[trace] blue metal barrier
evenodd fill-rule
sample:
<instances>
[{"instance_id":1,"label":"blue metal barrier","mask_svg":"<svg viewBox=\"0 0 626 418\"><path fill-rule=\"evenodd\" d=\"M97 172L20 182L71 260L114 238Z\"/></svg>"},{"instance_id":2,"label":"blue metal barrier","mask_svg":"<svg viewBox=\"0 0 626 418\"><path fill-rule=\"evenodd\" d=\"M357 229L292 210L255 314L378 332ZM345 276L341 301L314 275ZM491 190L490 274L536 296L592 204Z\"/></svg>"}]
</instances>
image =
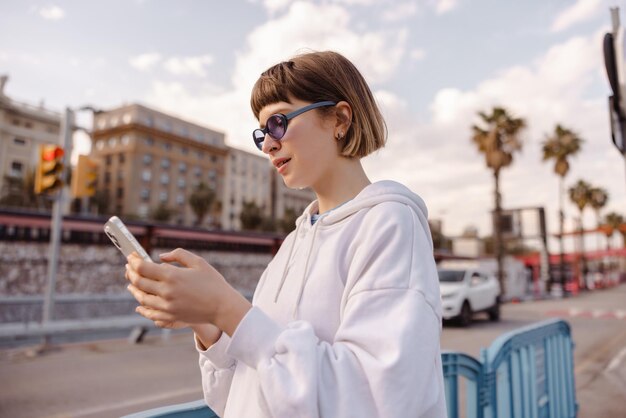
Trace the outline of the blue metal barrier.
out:
<instances>
[{"instance_id":1,"label":"blue metal barrier","mask_svg":"<svg viewBox=\"0 0 626 418\"><path fill-rule=\"evenodd\" d=\"M483 349L481 354L489 396L485 413L485 417L571 418L576 416L578 407L576 403L573 366L573 344L569 325L565 321L557 319L543 322L516 330L498 337L488 349Z\"/></svg>"},{"instance_id":2,"label":"blue metal barrier","mask_svg":"<svg viewBox=\"0 0 626 418\"><path fill-rule=\"evenodd\" d=\"M558 319L538 323L504 334L496 339L489 348L481 350L482 362L466 354L447 351L441 353L445 386L445 393L449 418L459 418L459 377L465 382L465 418L571 418L576 416L578 408L575 393L573 361L573 345L569 323ZM218 416L202 400L194 402L155 409L127 416L123 418L182 418L201 417L212 418Z\"/></svg>"}]
</instances>

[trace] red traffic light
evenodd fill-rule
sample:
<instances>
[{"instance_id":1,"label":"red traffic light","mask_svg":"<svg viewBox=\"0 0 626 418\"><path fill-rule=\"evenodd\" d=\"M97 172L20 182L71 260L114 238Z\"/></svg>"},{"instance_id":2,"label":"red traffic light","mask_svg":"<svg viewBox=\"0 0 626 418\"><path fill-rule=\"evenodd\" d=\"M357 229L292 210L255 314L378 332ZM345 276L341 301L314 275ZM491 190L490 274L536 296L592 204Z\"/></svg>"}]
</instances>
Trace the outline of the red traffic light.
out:
<instances>
[{"instance_id":1,"label":"red traffic light","mask_svg":"<svg viewBox=\"0 0 626 418\"><path fill-rule=\"evenodd\" d=\"M53 161L63 156L64 152L63 148L56 146L58 147L54 147L46 146L41 155L42 160L47 161Z\"/></svg>"}]
</instances>

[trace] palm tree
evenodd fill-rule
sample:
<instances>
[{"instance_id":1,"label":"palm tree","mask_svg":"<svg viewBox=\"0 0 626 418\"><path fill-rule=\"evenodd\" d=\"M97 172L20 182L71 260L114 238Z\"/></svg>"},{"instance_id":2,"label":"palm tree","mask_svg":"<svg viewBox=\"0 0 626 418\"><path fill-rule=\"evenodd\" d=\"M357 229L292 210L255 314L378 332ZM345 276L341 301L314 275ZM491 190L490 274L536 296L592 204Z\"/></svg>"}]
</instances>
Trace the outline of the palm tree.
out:
<instances>
[{"instance_id":1,"label":"palm tree","mask_svg":"<svg viewBox=\"0 0 626 418\"><path fill-rule=\"evenodd\" d=\"M203 182L200 182L194 189L192 193L189 197L189 203L196 217L196 225L201 225L205 216L209 212L215 201L215 192Z\"/></svg>"},{"instance_id":2,"label":"palm tree","mask_svg":"<svg viewBox=\"0 0 626 418\"><path fill-rule=\"evenodd\" d=\"M593 209L596 215L596 220L597 228L599 228L601 223L600 210L607 204L609 196L607 191L605 189L598 187L593 187L590 191L590 195L589 204ZM600 235L597 236L598 242L598 249L600 249Z\"/></svg>"},{"instance_id":3,"label":"palm tree","mask_svg":"<svg viewBox=\"0 0 626 418\"><path fill-rule=\"evenodd\" d=\"M565 128L557 123L553 134L542 143L543 161L555 160L554 171L559 177L559 219L560 281L562 288L565 283L564 242L563 243L564 223L563 201L564 191L563 189L565 177L569 171L570 166L567 159L579 153L583 140L571 130Z\"/></svg>"},{"instance_id":4,"label":"palm tree","mask_svg":"<svg viewBox=\"0 0 626 418\"><path fill-rule=\"evenodd\" d=\"M610 250L611 246L610 239L613 236L614 232L618 232L621 230L621 226L624 222L623 216L615 212L612 212L605 215L604 222L604 232L607 237L607 250Z\"/></svg>"},{"instance_id":5,"label":"palm tree","mask_svg":"<svg viewBox=\"0 0 626 418\"><path fill-rule=\"evenodd\" d=\"M590 200L592 186L583 180L579 180L576 184L568 189L570 200L578 207L580 214L580 221L579 226L582 267L581 272L582 270L583 286L585 282L584 277L587 271L584 246L584 237L583 216L584 208L589 204Z\"/></svg>"},{"instance_id":6,"label":"palm tree","mask_svg":"<svg viewBox=\"0 0 626 418\"><path fill-rule=\"evenodd\" d=\"M472 141L476 144L480 152L484 154L487 167L493 171L495 185L494 196L495 203L494 218L494 241L498 266L498 278L500 282L502 295L506 292L503 271L503 247L501 231L501 205L500 182L500 170L512 164L514 153L522 149L522 143L519 135L526 125L525 119L515 118L502 107L494 107L490 113L478 112L483 126L472 125Z\"/></svg>"}]
</instances>

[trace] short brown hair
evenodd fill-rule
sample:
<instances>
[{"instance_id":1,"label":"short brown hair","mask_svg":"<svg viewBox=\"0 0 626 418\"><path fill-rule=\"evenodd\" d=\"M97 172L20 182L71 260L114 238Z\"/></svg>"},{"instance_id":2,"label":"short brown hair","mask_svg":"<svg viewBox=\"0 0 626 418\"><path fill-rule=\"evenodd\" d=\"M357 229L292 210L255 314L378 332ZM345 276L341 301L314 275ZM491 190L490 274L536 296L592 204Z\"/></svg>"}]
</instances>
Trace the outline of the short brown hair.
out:
<instances>
[{"instance_id":1,"label":"short brown hair","mask_svg":"<svg viewBox=\"0 0 626 418\"><path fill-rule=\"evenodd\" d=\"M312 52L298 55L289 60L275 65L263 72L253 87L251 98L251 106L256 118L259 119L259 113L265 106L282 101L287 103L292 98L308 102L331 101L337 102L344 101L350 104L352 111L352 120L340 150L341 156L361 158L384 146L386 141L387 133L385 122L368 85L356 67L347 59L338 53L330 51ZM328 109L318 109L323 112Z\"/></svg>"}]
</instances>

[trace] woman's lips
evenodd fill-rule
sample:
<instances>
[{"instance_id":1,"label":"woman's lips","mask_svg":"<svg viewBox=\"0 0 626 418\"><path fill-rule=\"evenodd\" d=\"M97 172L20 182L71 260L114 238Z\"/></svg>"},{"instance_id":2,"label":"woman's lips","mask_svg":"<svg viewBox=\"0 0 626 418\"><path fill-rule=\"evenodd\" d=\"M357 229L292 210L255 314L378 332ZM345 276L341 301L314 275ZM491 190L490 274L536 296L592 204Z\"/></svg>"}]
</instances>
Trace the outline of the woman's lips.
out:
<instances>
[{"instance_id":1,"label":"woman's lips","mask_svg":"<svg viewBox=\"0 0 626 418\"><path fill-rule=\"evenodd\" d=\"M279 174L282 174L285 170L291 159L286 159L283 161L279 162L279 163L277 166L277 170Z\"/></svg>"}]
</instances>

